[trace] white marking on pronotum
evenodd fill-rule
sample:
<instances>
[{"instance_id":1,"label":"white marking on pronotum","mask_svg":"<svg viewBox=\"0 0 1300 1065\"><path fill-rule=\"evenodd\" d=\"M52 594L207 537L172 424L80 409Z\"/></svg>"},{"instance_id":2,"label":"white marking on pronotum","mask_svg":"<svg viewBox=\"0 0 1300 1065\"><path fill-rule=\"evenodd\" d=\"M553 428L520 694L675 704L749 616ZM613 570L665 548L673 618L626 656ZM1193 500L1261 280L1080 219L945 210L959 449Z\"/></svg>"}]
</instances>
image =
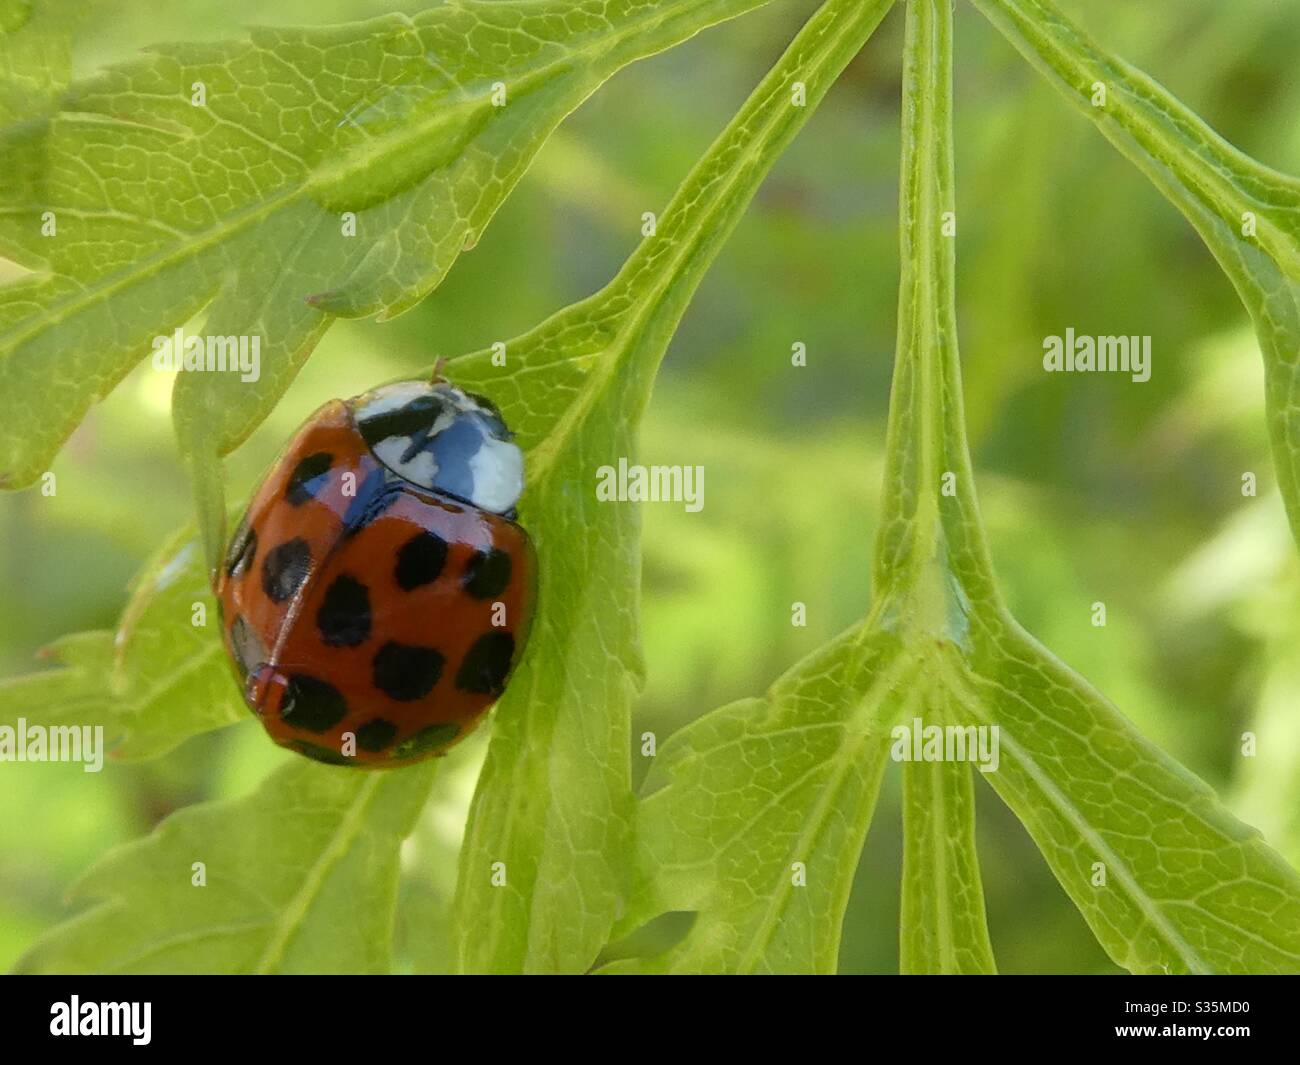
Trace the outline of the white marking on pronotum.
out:
<instances>
[{"instance_id":1,"label":"white marking on pronotum","mask_svg":"<svg viewBox=\"0 0 1300 1065\"><path fill-rule=\"evenodd\" d=\"M406 436L384 438L374 446L375 455L388 467L401 476L414 483L432 489L438 469L437 464L432 452L425 450L418 451L411 459L403 461L402 457L411 445L411 438Z\"/></svg>"},{"instance_id":2,"label":"white marking on pronotum","mask_svg":"<svg viewBox=\"0 0 1300 1065\"><path fill-rule=\"evenodd\" d=\"M524 488L524 463L522 453L515 444L485 437L479 450L470 460L469 464L474 486L474 505L496 512L507 511L519 498Z\"/></svg>"}]
</instances>

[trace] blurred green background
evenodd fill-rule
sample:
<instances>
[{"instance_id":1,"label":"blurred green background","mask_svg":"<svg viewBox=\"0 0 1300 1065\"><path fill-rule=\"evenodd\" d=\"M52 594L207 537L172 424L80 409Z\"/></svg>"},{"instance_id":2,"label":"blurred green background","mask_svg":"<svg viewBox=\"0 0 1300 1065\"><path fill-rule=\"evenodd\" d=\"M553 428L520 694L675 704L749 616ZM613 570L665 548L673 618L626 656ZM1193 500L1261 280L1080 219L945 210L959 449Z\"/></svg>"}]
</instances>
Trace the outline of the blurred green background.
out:
<instances>
[{"instance_id":1,"label":"blurred green background","mask_svg":"<svg viewBox=\"0 0 1300 1065\"><path fill-rule=\"evenodd\" d=\"M973 457L996 564L1011 606L1028 628L1110 697L1144 732L1212 785L1294 863L1300 855L1300 581L1267 450L1259 352L1233 292L1189 225L967 5L957 5L958 306ZM706 466L706 507L695 515L669 503L644 507L644 642L650 677L634 725L662 736L713 707L763 690L782 670L866 613L894 332L901 11L896 9L779 164L708 277L672 346L645 425L643 460ZM783 0L619 74L563 126L481 240L434 296L396 322L338 322L274 415L230 461L231 497L247 493L284 438L319 403L515 334L604 284L638 241L641 212L659 209L812 8L805 0ZM0 677L36 669L36 650L62 633L114 625L130 575L191 510L167 415L170 379L143 367L94 411L55 463L60 492L0 496ZM37 934L70 913L64 892L91 860L187 803L245 792L284 757L250 721L155 761L84 774L79 766L5 765L0 781L0 966L8 967ZM1300 173L1300 5L1292 0L1174 0L1151 6L1116 0L1060 0L1101 42L1156 76L1235 144L1276 168ZM1014 818L981 784L979 843L995 955L1003 972L1115 972ZM82 74L154 41L229 38L251 23L322 24L427 6L379 0L183 0L97 2L75 53ZM483 734L449 757L421 826L406 846L398 952L404 971L445 968L445 924L463 819L483 749ZM856 879L840 955L844 972L896 972L900 818L897 775L888 777ZM1072 327L1081 334L1151 334L1152 380L1042 373L1042 338ZM1258 732L1259 756L1240 757L1240 734ZM1256 472L1260 498L1242 499L1241 475ZM790 626L791 602L807 603L807 627ZM1108 605L1107 627L1090 624L1094 601ZM790 366L794 342L807 345L807 367Z\"/></svg>"}]
</instances>

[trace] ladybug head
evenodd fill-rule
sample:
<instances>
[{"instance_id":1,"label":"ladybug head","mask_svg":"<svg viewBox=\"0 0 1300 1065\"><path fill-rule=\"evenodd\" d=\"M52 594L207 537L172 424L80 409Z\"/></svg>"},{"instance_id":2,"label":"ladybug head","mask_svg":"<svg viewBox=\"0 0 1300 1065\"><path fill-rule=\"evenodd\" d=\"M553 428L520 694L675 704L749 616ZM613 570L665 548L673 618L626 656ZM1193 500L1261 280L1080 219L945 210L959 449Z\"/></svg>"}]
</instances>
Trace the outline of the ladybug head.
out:
<instances>
[{"instance_id":1,"label":"ladybug head","mask_svg":"<svg viewBox=\"0 0 1300 1065\"><path fill-rule=\"evenodd\" d=\"M485 397L465 392L438 377L433 381L406 381L379 387L348 402L358 430L378 460L398 476L422 488L448 495L490 512L510 514L523 490L523 456L495 405Z\"/></svg>"}]
</instances>

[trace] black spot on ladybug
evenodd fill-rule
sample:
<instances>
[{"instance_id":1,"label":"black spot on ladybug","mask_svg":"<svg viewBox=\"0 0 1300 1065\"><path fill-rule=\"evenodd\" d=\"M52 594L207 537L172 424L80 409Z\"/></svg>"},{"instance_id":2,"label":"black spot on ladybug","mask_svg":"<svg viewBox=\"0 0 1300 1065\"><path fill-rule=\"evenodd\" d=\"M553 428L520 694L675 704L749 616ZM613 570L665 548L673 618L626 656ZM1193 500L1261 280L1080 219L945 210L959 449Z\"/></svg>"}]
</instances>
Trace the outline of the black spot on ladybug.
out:
<instances>
[{"instance_id":1,"label":"black spot on ladybug","mask_svg":"<svg viewBox=\"0 0 1300 1065\"><path fill-rule=\"evenodd\" d=\"M381 467L377 467L368 474L357 488L355 497L351 500L343 517L344 535L351 536L360 531L382 514L396 497L398 487L388 484L385 470Z\"/></svg>"},{"instance_id":2,"label":"black spot on ladybug","mask_svg":"<svg viewBox=\"0 0 1300 1065\"><path fill-rule=\"evenodd\" d=\"M289 745L292 749L316 761L331 765L342 766L355 766L359 764L356 759L344 755L340 752L301 740L293 740Z\"/></svg>"},{"instance_id":3,"label":"black spot on ladybug","mask_svg":"<svg viewBox=\"0 0 1300 1065\"><path fill-rule=\"evenodd\" d=\"M456 686L463 691L496 696L504 690L506 679L510 670L515 647L514 637L509 632L490 632L478 638L467 653L456 675Z\"/></svg>"},{"instance_id":4,"label":"black spot on ladybug","mask_svg":"<svg viewBox=\"0 0 1300 1065\"><path fill-rule=\"evenodd\" d=\"M329 587L316 617L317 626L324 642L329 646L344 647L358 646L369 637L371 629L371 609L368 591L365 585L347 575L341 575Z\"/></svg>"},{"instance_id":5,"label":"black spot on ladybug","mask_svg":"<svg viewBox=\"0 0 1300 1065\"><path fill-rule=\"evenodd\" d=\"M347 713L347 705L341 693L327 682L306 674L295 674L288 677L280 708L280 716L293 727L319 733L329 730L343 720Z\"/></svg>"},{"instance_id":6,"label":"black spot on ladybug","mask_svg":"<svg viewBox=\"0 0 1300 1065\"><path fill-rule=\"evenodd\" d=\"M227 577L231 579L241 576L249 569L257 549L257 537L255 531L250 527L247 515L245 515L232 538L227 553L225 561Z\"/></svg>"},{"instance_id":7,"label":"black spot on ladybug","mask_svg":"<svg viewBox=\"0 0 1300 1065\"><path fill-rule=\"evenodd\" d=\"M470 392L466 391L465 395L480 407L494 415L498 418L501 418L501 413L497 404L488 397L480 393Z\"/></svg>"},{"instance_id":8,"label":"black spot on ladybug","mask_svg":"<svg viewBox=\"0 0 1300 1065\"><path fill-rule=\"evenodd\" d=\"M327 476L333 462L332 454L320 452L305 457L299 462L290 476L285 493L285 498L291 505L298 506L316 497L327 482Z\"/></svg>"},{"instance_id":9,"label":"black spot on ladybug","mask_svg":"<svg viewBox=\"0 0 1300 1065\"><path fill-rule=\"evenodd\" d=\"M482 410L480 415L488 427L493 437L500 440L509 441L514 439L514 435L508 428L499 407L487 396L477 393L466 392L467 397L475 402Z\"/></svg>"},{"instance_id":10,"label":"black spot on ladybug","mask_svg":"<svg viewBox=\"0 0 1300 1065\"><path fill-rule=\"evenodd\" d=\"M369 752L378 752L388 747L396 736L398 731L397 727L389 721L377 718L356 729L356 740L359 747Z\"/></svg>"},{"instance_id":11,"label":"black spot on ladybug","mask_svg":"<svg viewBox=\"0 0 1300 1065\"><path fill-rule=\"evenodd\" d=\"M455 723L440 723L426 727L394 747L390 753L390 757L395 760L403 760L444 747L453 741L460 732L460 726Z\"/></svg>"},{"instance_id":12,"label":"black spot on ladybug","mask_svg":"<svg viewBox=\"0 0 1300 1065\"><path fill-rule=\"evenodd\" d=\"M512 567L509 554L497 548L491 548L488 552L475 551L466 564L462 577L462 586L468 594L478 599L496 598L505 590L510 580Z\"/></svg>"},{"instance_id":13,"label":"black spot on ladybug","mask_svg":"<svg viewBox=\"0 0 1300 1065\"><path fill-rule=\"evenodd\" d=\"M399 701L412 701L426 696L440 680L445 658L433 648L389 642L379 649L373 660L373 678L375 686L392 698Z\"/></svg>"},{"instance_id":14,"label":"black spot on ladybug","mask_svg":"<svg viewBox=\"0 0 1300 1065\"><path fill-rule=\"evenodd\" d=\"M401 588L408 591L436 580L444 567L448 552L448 545L444 539L431 531L423 530L413 536L398 552L394 577Z\"/></svg>"},{"instance_id":15,"label":"black spot on ladybug","mask_svg":"<svg viewBox=\"0 0 1300 1065\"><path fill-rule=\"evenodd\" d=\"M271 600L278 604L292 597L300 588L308 575L312 562L310 548L307 542L300 538L294 538L279 545L267 553L263 560L262 571L264 591Z\"/></svg>"},{"instance_id":16,"label":"black spot on ladybug","mask_svg":"<svg viewBox=\"0 0 1300 1065\"><path fill-rule=\"evenodd\" d=\"M368 446L373 447L389 437L409 437L429 429L445 407L444 400L432 394L421 394L400 407L360 419L357 426Z\"/></svg>"}]
</instances>

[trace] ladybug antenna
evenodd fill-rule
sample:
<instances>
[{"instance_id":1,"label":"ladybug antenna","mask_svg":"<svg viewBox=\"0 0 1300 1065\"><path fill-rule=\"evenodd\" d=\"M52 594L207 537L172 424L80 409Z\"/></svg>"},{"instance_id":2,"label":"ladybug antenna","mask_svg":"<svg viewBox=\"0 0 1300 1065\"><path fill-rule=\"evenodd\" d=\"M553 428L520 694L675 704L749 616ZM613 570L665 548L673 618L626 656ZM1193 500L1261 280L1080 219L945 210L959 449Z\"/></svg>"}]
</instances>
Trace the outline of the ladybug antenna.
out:
<instances>
[{"instance_id":1,"label":"ladybug antenna","mask_svg":"<svg viewBox=\"0 0 1300 1065\"><path fill-rule=\"evenodd\" d=\"M431 381L435 384L446 380L443 374L443 371L448 362L447 356L441 356L436 360Z\"/></svg>"}]
</instances>

